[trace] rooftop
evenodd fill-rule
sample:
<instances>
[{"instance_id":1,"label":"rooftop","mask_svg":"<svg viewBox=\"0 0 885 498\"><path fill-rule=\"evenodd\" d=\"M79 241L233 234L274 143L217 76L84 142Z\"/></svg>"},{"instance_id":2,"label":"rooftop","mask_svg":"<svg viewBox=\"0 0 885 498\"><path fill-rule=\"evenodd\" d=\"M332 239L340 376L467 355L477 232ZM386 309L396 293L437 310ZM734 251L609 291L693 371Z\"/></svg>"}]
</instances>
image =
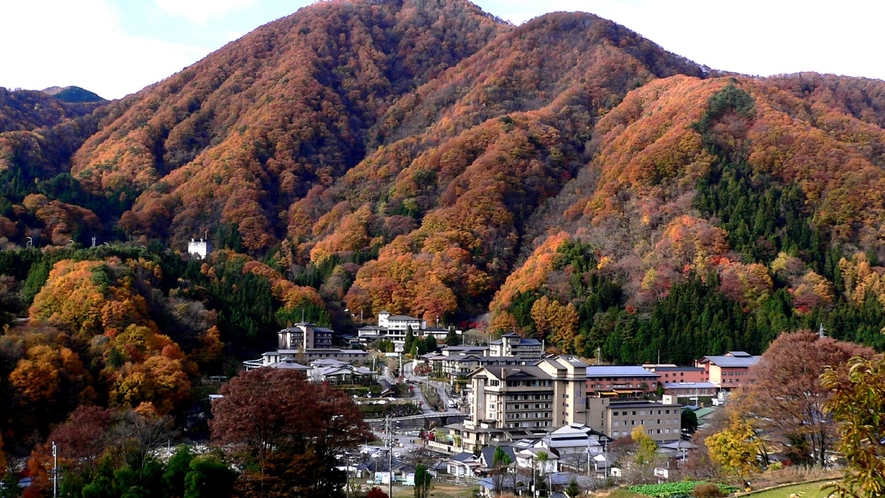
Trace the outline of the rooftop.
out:
<instances>
[{"instance_id":1,"label":"rooftop","mask_svg":"<svg viewBox=\"0 0 885 498\"><path fill-rule=\"evenodd\" d=\"M643 366L647 369L652 369L656 372L686 371L703 371L703 367L687 366L660 366L653 365L649 366Z\"/></svg>"},{"instance_id":2,"label":"rooftop","mask_svg":"<svg viewBox=\"0 0 885 498\"><path fill-rule=\"evenodd\" d=\"M747 368L756 364L760 360L761 356L751 356L744 353L744 355L738 356L731 355L715 356L705 356L701 361L705 361L723 368Z\"/></svg>"},{"instance_id":3,"label":"rooftop","mask_svg":"<svg viewBox=\"0 0 885 498\"><path fill-rule=\"evenodd\" d=\"M672 404L658 403L647 401L613 401L609 403L609 408L615 409L632 408L681 408L681 405L677 404Z\"/></svg>"},{"instance_id":4,"label":"rooftop","mask_svg":"<svg viewBox=\"0 0 885 498\"><path fill-rule=\"evenodd\" d=\"M659 377L658 374L651 372L640 366L626 365L620 366L598 365L589 365L586 370L588 378L605 377L641 377L654 378Z\"/></svg>"}]
</instances>

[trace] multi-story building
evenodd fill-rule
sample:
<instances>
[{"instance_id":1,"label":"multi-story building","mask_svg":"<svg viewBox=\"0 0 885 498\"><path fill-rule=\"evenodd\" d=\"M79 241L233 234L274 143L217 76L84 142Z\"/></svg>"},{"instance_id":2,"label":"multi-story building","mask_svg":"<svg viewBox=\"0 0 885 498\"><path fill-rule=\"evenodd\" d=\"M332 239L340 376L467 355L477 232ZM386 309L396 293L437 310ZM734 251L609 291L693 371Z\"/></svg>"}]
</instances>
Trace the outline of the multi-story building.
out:
<instances>
[{"instance_id":1,"label":"multi-story building","mask_svg":"<svg viewBox=\"0 0 885 498\"><path fill-rule=\"evenodd\" d=\"M699 383L708 381L704 368L696 366L678 366L674 364L643 364L643 368L659 375L658 382L663 384L670 383Z\"/></svg>"},{"instance_id":2,"label":"multi-story building","mask_svg":"<svg viewBox=\"0 0 885 498\"><path fill-rule=\"evenodd\" d=\"M461 440L463 448L470 449L478 445L487 445L494 440L498 441L519 439L533 433L541 435L550 429L573 423L584 423L586 416L586 364L575 357L560 356L545 358L531 365L507 366L485 366L471 374L472 396L470 419L457 427L450 427Z\"/></svg>"},{"instance_id":3,"label":"multi-story building","mask_svg":"<svg viewBox=\"0 0 885 498\"><path fill-rule=\"evenodd\" d=\"M525 338L515 333L509 333L496 340L491 342L489 346L489 356L500 357L519 357L527 360L536 359L540 359L543 351L543 343L537 340Z\"/></svg>"},{"instance_id":4,"label":"multi-story building","mask_svg":"<svg viewBox=\"0 0 885 498\"><path fill-rule=\"evenodd\" d=\"M359 328L357 337L359 343L364 345L387 337L387 330L388 329L376 326L364 326Z\"/></svg>"},{"instance_id":5,"label":"multi-story building","mask_svg":"<svg viewBox=\"0 0 885 498\"><path fill-rule=\"evenodd\" d=\"M392 315L386 311L381 311L378 315L378 326L387 329L390 334L398 330L404 338L406 332L410 327L413 331L416 336L420 330L426 328L426 322L419 319L403 315Z\"/></svg>"},{"instance_id":6,"label":"multi-story building","mask_svg":"<svg viewBox=\"0 0 885 498\"><path fill-rule=\"evenodd\" d=\"M617 439L623 437L629 437L636 427L642 426L647 434L658 443L679 440L681 436L681 405L650 402L651 401L622 401L604 397L602 398L588 398L587 418L589 426L596 428L612 439Z\"/></svg>"},{"instance_id":7,"label":"multi-story building","mask_svg":"<svg viewBox=\"0 0 885 498\"><path fill-rule=\"evenodd\" d=\"M334 333L331 329L319 327L311 323L303 322L290 327L283 329L278 332L278 349L282 350L315 349L331 348Z\"/></svg>"},{"instance_id":8,"label":"multi-story building","mask_svg":"<svg viewBox=\"0 0 885 498\"><path fill-rule=\"evenodd\" d=\"M664 390L664 394L680 397L692 397L707 396L711 397L717 395L719 390L717 386L709 382L663 382L662 385Z\"/></svg>"},{"instance_id":9,"label":"multi-story building","mask_svg":"<svg viewBox=\"0 0 885 498\"><path fill-rule=\"evenodd\" d=\"M633 397L652 392L656 389L659 375L639 366L623 366L591 365L586 368L586 389L589 396L601 396L612 397L629 396Z\"/></svg>"},{"instance_id":10,"label":"multi-story building","mask_svg":"<svg viewBox=\"0 0 885 498\"><path fill-rule=\"evenodd\" d=\"M400 352L403 347L408 330L411 329L414 337L433 336L440 344L447 336L450 329L443 327L428 327L425 321L413 317L402 315L392 315L386 311L381 311L377 317L377 325L359 327L357 339L359 343L365 345L377 340L387 340L393 342ZM460 330L454 330L457 335L463 334Z\"/></svg>"},{"instance_id":11,"label":"multi-story building","mask_svg":"<svg viewBox=\"0 0 885 498\"><path fill-rule=\"evenodd\" d=\"M370 358L366 351L360 350L329 348L320 349L283 349L264 353L260 358L243 362L244 367L248 370L264 367L280 368L284 365L305 365L313 360L328 359L334 359L351 363L366 363Z\"/></svg>"},{"instance_id":12,"label":"multi-story building","mask_svg":"<svg viewBox=\"0 0 885 498\"><path fill-rule=\"evenodd\" d=\"M760 361L761 356L754 356L742 351L731 351L721 356L706 356L696 362L696 366L704 368L706 380L721 389L730 390L747 386L751 381L749 374L749 368Z\"/></svg>"}]
</instances>

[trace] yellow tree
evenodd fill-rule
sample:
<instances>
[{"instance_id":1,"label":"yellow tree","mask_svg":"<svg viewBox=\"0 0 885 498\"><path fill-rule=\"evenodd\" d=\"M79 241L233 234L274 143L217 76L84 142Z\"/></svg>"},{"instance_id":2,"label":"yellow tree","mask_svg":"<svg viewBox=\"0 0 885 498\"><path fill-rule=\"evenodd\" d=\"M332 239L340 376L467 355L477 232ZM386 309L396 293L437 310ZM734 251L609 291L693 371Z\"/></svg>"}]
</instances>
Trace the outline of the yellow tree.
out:
<instances>
[{"instance_id":1,"label":"yellow tree","mask_svg":"<svg viewBox=\"0 0 885 498\"><path fill-rule=\"evenodd\" d=\"M730 417L730 422L728 427L706 438L705 442L710 458L722 467L726 472L741 475L746 475L758 468L757 458L763 449L762 441L757 437L754 427L750 422L743 420L737 412L731 412Z\"/></svg>"},{"instance_id":2,"label":"yellow tree","mask_svg":"<svg viewBox=\"0 0 885 498\"><path fill-rule=\"evenodd\" d=\"M848 363L837 368L829 368L821 375L821 383L832 394L825 408L837 423L840 436L839 450L846 461L842 480L831 487L836 495L842 497L871 498L885 495L885 415L885 358L881 355L873 359L858 357L852 358Z\"/></svg>"}]
</instances>

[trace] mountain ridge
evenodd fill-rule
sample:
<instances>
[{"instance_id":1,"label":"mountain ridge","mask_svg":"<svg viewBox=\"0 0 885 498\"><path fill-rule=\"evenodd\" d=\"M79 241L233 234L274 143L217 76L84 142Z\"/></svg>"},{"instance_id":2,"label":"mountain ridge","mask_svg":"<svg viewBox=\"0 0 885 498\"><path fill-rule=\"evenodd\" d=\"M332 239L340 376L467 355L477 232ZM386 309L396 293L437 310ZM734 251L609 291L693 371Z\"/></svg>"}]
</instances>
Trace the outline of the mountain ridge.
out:
<instances>
[{"instance_id":1,"label":"mountain ridge","mask_svg":"<svg viewBox=\"0 0 885 498\"><path fill-rule=\"evenodd\" d=\"M492 308L491 328L539 336L560 335L550 342L565 350L592 351L606 340L590 333L616 311L644 321L680 290L710 285L743 314L759 313L766 303L790 289L794 325L834 311L839 293L857 295L842 274L859 252L876 268L882 240L885 82L805 73L765 78L738 75L697 65L610 21L586 13L552 13L513 27L465 1L400 0L389 2L322 2L262 27L169 78L75 120L62 121L48 139L26 129L4 132L6 171L34 169L34 178L22 177L0 213L0 236L20 243L28 232L46 244L116 232L143 243L160 242L180 249L190 237L206 235L216 244L267 262L281 275L298 282L307 275L328 306L373 313L381 309L463 322ZM544 312L566 319L571 305L580 318L575 338L544 328ZM585 296L597 284L609 294L605 299ZM61 223L50 215L60 210L74 217ZM542 296L550 309L530 312ZM89 206L81 223L73 206ZM55 143L66 143L63 154L54 153ZM52 175L68 175L50 186Z\"/></svg>"}]
</instances>

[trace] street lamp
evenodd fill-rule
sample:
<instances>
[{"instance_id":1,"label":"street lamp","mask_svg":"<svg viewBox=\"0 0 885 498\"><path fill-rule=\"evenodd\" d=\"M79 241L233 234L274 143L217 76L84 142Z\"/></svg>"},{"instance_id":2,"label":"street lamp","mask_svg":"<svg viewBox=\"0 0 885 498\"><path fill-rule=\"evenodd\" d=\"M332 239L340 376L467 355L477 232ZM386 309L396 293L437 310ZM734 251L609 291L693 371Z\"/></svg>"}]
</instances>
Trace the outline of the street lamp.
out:
<instances>
[{"instance_id":1,"label":"street lamp","mask_svg":"<svg viewBox=\"0 0 885 498\"><path fill-rule=\"evenodd\" d=\"M52 441L53 468L52 472L53 480L53 498L57 498L58 492L58 469L57 465L58 461L58 449L55 441Z\"/></svg>"}]
</instances>

